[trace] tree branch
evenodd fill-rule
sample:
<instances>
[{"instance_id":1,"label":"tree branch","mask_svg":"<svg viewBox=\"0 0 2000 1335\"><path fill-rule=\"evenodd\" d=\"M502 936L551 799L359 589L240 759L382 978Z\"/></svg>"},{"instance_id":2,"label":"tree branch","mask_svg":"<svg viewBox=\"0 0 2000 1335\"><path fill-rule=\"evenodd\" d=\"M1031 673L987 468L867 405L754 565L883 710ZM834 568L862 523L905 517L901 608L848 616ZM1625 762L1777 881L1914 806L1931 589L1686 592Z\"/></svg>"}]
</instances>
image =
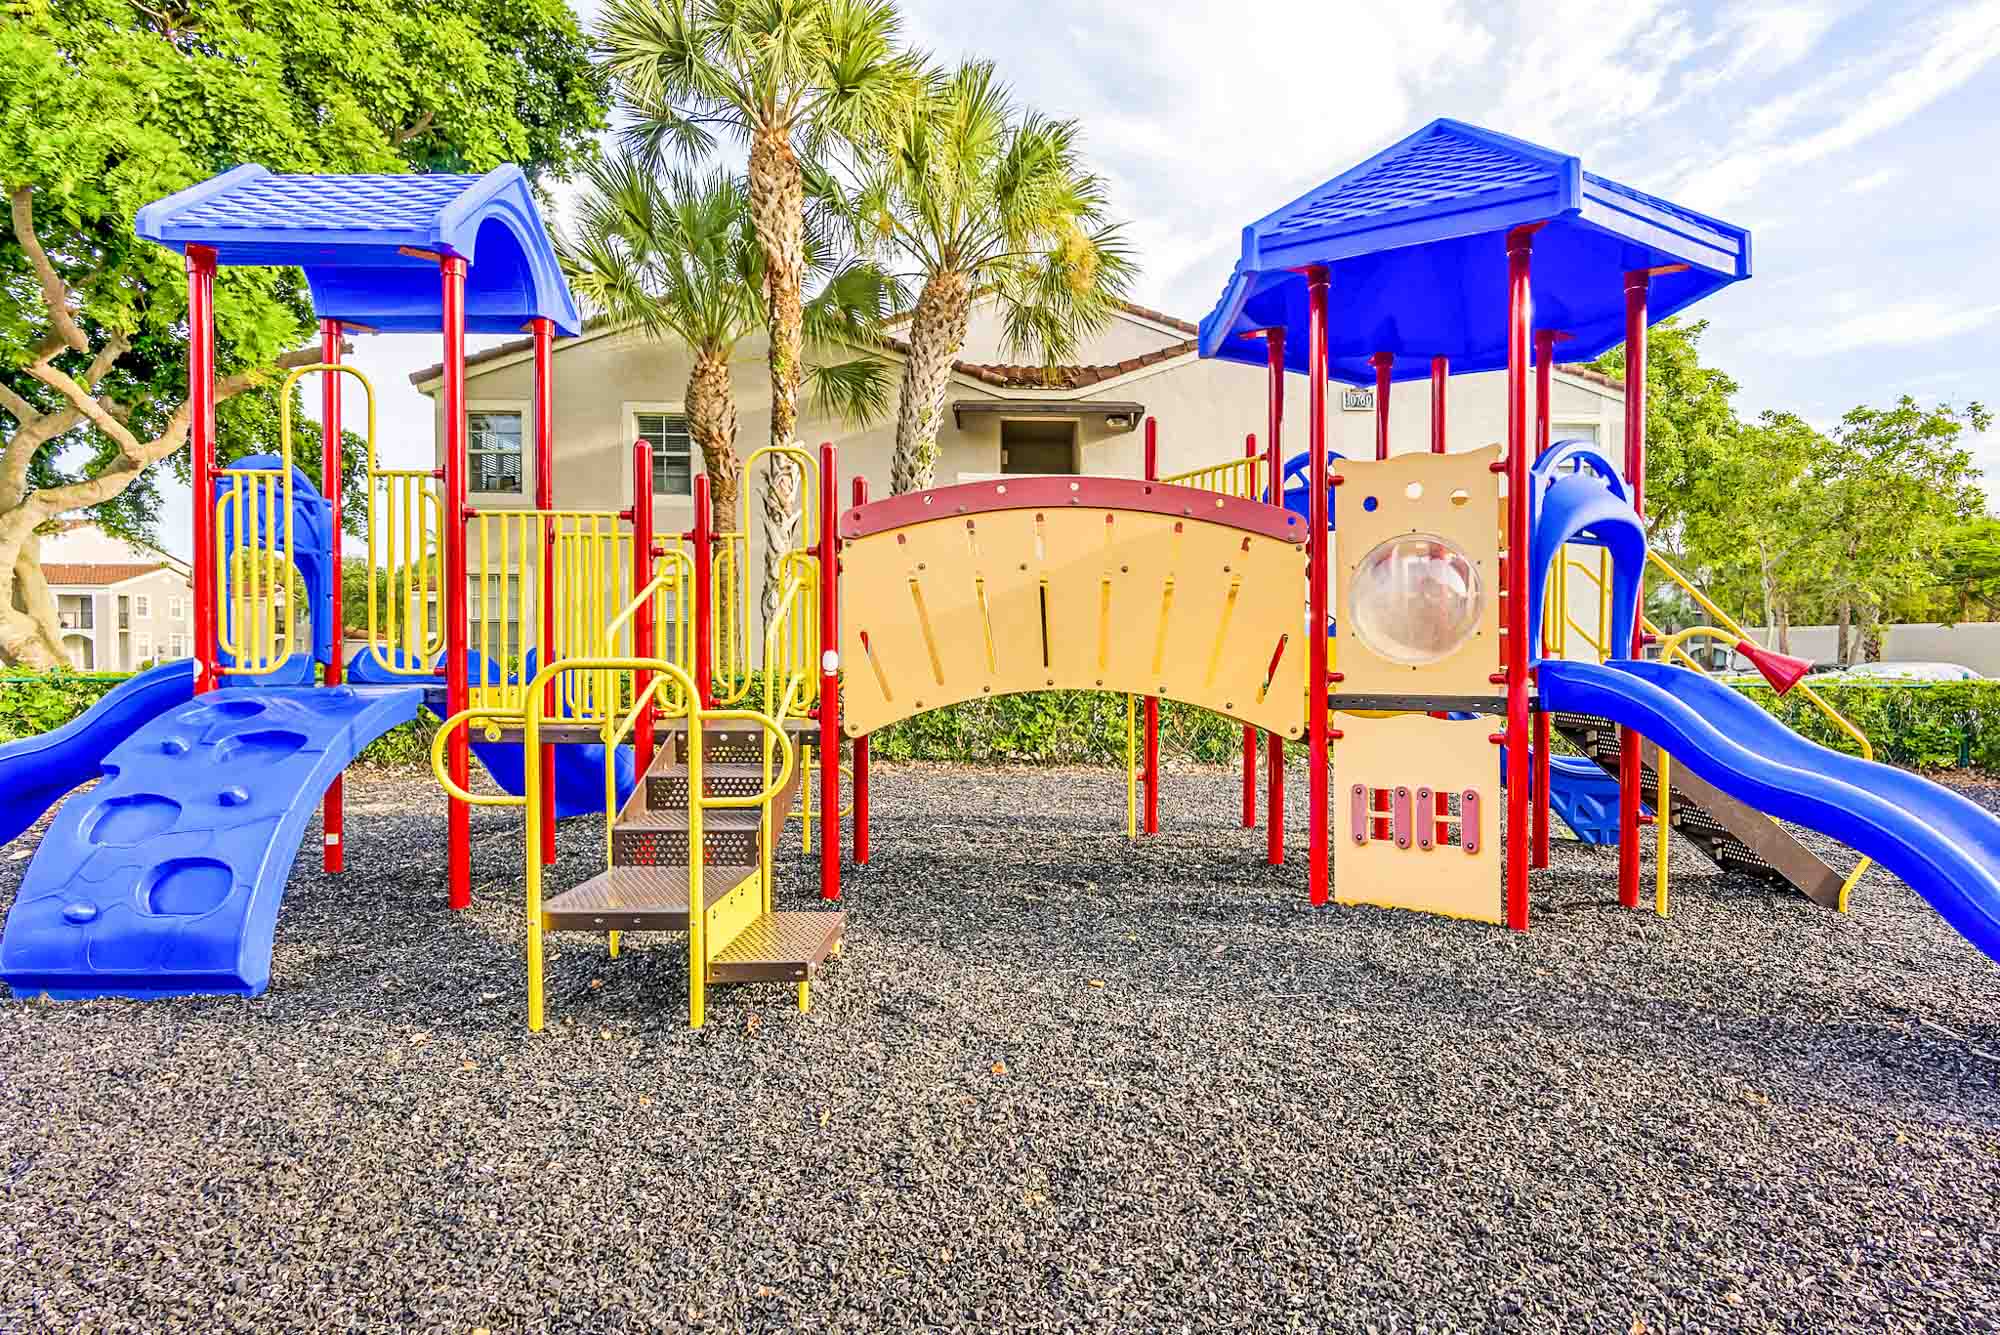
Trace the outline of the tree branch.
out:
<instances>
[{"instance_id":1,"label":"tree branch","mask_svg":"<svg viewBox=\"0 0 2000 1335\"><path fill-rule=\"evenodd\" d=\"M37 277L55 334L61 337L62 344L80 353L89 353L89 342L69 307L69 289L49 259L40 242L32 218L33 186L21 185L11 190L11 210L13 229Z\"/></svg>"},{"instance_id":2,"label":"tree branch","mask_svg":"<svg viewBox=\"0 0 2000 1335\"><path fill-rule=\"evenodd\" d=\"M422 134L430 128L434 121L434 113L426 109L413 124L393 132L391 136L391 144L398 147Z\"/></svg>"},{"instance_id":3,"label":"tree branch","mask_svg":"<svg viewBox=\"0 0 2000 1335\"><path fill-rule=\"evenodd\" d=\"M6 411L15 418L18 426L25 427L38 421L43 416L33 405L10 389L4 383L0 383L0 408Z\"/></svg>"}]
</instances>

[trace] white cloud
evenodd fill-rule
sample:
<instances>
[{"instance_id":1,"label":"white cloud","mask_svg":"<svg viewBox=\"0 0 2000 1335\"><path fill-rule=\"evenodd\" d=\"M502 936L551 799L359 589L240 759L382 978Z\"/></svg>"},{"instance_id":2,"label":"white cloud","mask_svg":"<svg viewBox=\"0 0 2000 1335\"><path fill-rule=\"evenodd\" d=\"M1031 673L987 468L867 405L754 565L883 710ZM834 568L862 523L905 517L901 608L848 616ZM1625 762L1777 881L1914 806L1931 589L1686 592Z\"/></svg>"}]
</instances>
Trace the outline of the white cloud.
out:
<instances>
[{"instance_id":1,"label":"white cloud","mask_svg":"<svg viewBox=\"0 0 2000 1335\"><path fill-rule=\"evenodd\" d=\"M1848 290L1829 300L1829 313L1840 316L1830 322L1785 330L1767 341L1765 346L1797 356L1820 356L1871 348L1922 344L1966 334L1982 329L2000 317L2000 304L1957 306L1929 298L1870 306L1861 295Z\"/></svg>"},{"instance_id":2,"label":"white cloud","mask_svg":"<svg viewBox=\"0 0 2000 1335\"><path fill-rule=\"evenodd\" d=\"M1900 178L1903 174L1902 169L1894 166L1888 166L1869 173L1853 181L1847 188L1849 193L1859 194L1872 192Z\"/></svg>"}]
</instances>

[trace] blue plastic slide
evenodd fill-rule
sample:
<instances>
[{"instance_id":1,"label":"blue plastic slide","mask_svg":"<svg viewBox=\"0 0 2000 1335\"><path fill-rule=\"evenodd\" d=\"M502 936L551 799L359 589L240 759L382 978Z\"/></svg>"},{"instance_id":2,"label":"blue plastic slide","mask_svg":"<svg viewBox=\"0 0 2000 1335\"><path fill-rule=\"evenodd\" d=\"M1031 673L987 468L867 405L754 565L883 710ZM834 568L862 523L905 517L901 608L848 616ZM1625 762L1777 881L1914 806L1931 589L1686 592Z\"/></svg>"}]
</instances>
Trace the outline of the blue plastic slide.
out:
<instances>
[{"instance_id":1,"label":"blue plastic slide","mask_svg":"<svg viewBox=\"0 0 2000 1335\"><path fill-rule=\"evenodd\" d=\"M1835 837L1896 873L1982 952L2000 962L2000 818L1960 795L1905 771L1825 749L1803 738L1735 690L1689 670L1653 663L1617 659L1603 664L1543 659L1537 669L1544 708L1602 716L1634 727L1703 779L1762 811Z\"/></svg>"},{"instance_id":2,"label":"blue plastic slide","mask_svg":"<svg viewBox=\"0 0 2000 1335\"><path fill-rule=\"evenodd\" d=\"M278 904L307 825L325 789L375 737L416 716L421 688L300 687L223 688L160 714L117 745L102 762L104 781L65 804L42 841L0 935L0 976L18 995L154 997L193 994L259 994L267 987Z\"/></svg>"},{"instance_id":3,"label":"blue plastic slide","mask_svg":"<svg viewBox=\"0 0 2000 1335\"><path fill-rule=\"evenodd\" d=\"M1550 808L1575 834L1580 842L1596 846L1616 846L1619 836L1618 782L1595 762L1584 757L1552 755L1550 769ZM1502 781L1507 777L1507 754L1502 750ZM1650 811L1650 806L1642 803L1642 811Z\"/></svg>"},{"instance_id":4,"label":"blue plastic slide","mask_svg":"<svg viewBox=\"0 0 2000 1335\"><path fill-rule=\"evenodd\" d=\"M553 747L557 819L604 813L604 748L598 744L570 743ZM497 786L510 795L519 796L524 792L525 778L522 749L518 742L482 742L474 728L471 750ZM443 689L443 677L402 676L385 670L365 648L351 659L346 676L356 684L415 684L435 690ZM636 784L633 755L630 747L620 747L614 760L617 801L622 806ZM482 662L476 651L468 651L468 681L479 682ZM502 679L497 663L488 669L488 681L497 685ZM529 653L525 671L531 675L536 671L534 655ZM443 718L433 704L430 709L435 717Z\"/></svg>"},{"instance_id":5,"label":"blue plastic slide","mask_svg":"<svg viewBox=\"0 0 2000 1335\"><path fill-rule=\"evenodd\" d=\"M165 663L133 676L104 695L87 711L56 730L0 745L0 845L11 841L29 828L50 806L74 788L98 776L100 763L109 751L162 712L192 699L194 668L192 659Z\"/></svg>"}]
</instances>

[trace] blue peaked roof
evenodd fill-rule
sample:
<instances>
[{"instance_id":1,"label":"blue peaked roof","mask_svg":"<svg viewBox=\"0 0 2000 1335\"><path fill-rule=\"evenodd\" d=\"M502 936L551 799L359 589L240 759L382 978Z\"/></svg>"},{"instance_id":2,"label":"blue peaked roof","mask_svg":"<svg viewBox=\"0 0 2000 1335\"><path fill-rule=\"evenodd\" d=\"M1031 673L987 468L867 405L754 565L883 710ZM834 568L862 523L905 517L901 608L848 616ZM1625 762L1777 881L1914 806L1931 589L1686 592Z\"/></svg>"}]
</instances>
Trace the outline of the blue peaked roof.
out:
<instances>
[{"instance_id":1,"label":"blue peaked roof","mask_svg":"<svg viewBox=\"0 0 2000 1335\"><path fill-rule=\"evenodd\" d=\"M1624 339L1624 271L1685 264L1686 270L1653 278L1648 317L1662 319L1750 274L1749 232L1584 171L1578 158L1457 121L1441 119L1244 229L1241 254L1217 305L1200 326L1199 354L1264 366L1264 341L1243 336L1272 326L1287 329L1287 368L1304 372L1308 356L1307 288L1299 270L1318 263L1330 269L1330 378L1353 384L1374 383L1369 357L1382 350L1395 355L1394 379L1428 377L1432 356L1449 356L1453 373L1506 366L1507 278L1505 235L1520 224L1547 223L1534 237L1532 280L1535 327L1564 331L1563 358L1589 360Z\"/></svg>"},{"instance_id":2,"label":"blue peaked roof","mask_svg":"<svg viewBox=\"0 0 2000 1335\"><path fill-rule=\"evenodd\" d=\"M317 317L347 321L385 332L427 332L442 328L442 293L434 254L453 254L467 259L466 327L470 332L515 333L534 317L547 317L564 335L581 333L580 319L524 173L511 164L480 175L276 175L255 164L247 164L143 207L135 219L136 234L182 252L190 243L215 247L220 265L296 266L304 270Z\"/></svg>"}]
</instances>

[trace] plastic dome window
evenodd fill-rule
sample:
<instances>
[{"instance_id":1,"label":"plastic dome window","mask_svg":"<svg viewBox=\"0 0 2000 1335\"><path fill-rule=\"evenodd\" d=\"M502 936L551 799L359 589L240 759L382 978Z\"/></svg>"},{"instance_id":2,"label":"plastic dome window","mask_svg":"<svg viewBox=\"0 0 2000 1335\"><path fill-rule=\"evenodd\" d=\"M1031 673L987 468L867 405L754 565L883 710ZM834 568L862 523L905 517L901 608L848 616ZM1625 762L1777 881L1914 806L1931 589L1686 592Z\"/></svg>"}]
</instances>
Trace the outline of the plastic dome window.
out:
<instances>
[{"instance_id":1,"label":"plastic dome window","mask_svg":"<svg viewBox=\"0 0 2000 1335\"><path fill-rule=\"evenodd\" d=\"M1435 663L1453 654L1477 633L1486 598L1477 564L1458 546L1436 535L1416 533L1397 536L1378 544L1361 559L1354 575L1348 604L1354 632L1365 647L1386 660L1413 668Z\"/></svg>"}]
</instances>

